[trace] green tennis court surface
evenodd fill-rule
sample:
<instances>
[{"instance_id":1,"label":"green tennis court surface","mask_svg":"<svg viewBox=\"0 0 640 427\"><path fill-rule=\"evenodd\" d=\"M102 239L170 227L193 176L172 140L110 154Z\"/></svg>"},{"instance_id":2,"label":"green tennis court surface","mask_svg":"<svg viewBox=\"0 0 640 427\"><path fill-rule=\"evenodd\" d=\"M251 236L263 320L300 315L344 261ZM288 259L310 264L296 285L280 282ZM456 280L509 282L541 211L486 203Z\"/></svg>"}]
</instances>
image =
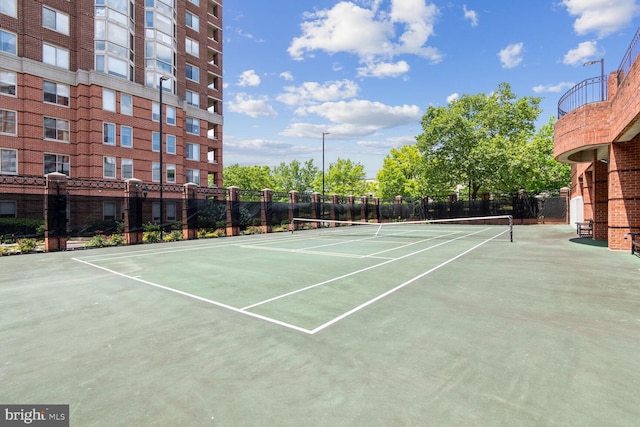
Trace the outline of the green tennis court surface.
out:
<instances>
[{"instance_id":1,"label":"green tennis court surface","mask_svg":"<svg viewBox=\"0 0 640 427\"><path fill-rule=\"evenodd\" d=\"M414 227L378 236L354 229L320 234L319 230L0 258L0 403L69 403L71 425L140 425L289 426L413 425L632 426L640 419L640 260L625 253L611 252L587 239L576 239L570 226L515 226L513 243L505 226L480 224L472 227Z\"/></svg>"}]
</instances>

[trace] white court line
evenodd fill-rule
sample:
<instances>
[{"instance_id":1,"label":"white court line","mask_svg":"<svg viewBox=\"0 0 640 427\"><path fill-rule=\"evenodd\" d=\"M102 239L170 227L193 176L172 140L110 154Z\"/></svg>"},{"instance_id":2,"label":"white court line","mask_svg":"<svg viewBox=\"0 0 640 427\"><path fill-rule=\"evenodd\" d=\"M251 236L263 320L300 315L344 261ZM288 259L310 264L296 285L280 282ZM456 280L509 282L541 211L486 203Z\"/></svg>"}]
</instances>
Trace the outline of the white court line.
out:
<instances>
[{"instance_id":1,"label":"white court line","mask_svg":"<svg viewBox=\"0 0 640 427\"><path fill-rule=\"evenodd\" d=\"M110 273L151 286L171 292L226 309L265 321L292 329L303 333L311 334L310 330L271 318L254 313L245 311L229 305L172 288L148 281L140 278L127 275L105 267L100 266L84 260L76 258L72 258L73 260Z\"/></svg>"},{"instance_id":2,"label":"white court line","mask_svg":"<svg viewBox=\"0 0 640 427\"><path fill-rule=\"evenodd\" d=\"M318 283L268 299L243 307L242 310L246 310L296 294L339 280L373 269L383 266L387 264L407 258L426 251L452 242L487 230L486 228L472 233L439 243L399 257L395 258L355 271Z\"/></svg>"},{"instance_id":3,"label":"white court line","mask_svg":"<svg viewBox=\"0 0 640 427\"><path fill-rule=\"evenodd\" d=\"M389 257L380 257L368 255L359 255L346 253L326 252L317 251L305 249L273 248L275 247L265 247L250 245L241 245L243 248L259 250L280 252L297 253L314 255L335 257L344 258L356 258L358 259L369 258L392 259Z\"/></svg>"},{"instance_id":4,"label":"white court line","mask_svg":"<svg viewBox=\"0 0 640 427\"><path fill-rule=\"evenodd\" d=\"M510 230L506 230L484 241L448 260L416 276L388 291L348 311L326 323L310 331L312 335L323 330L328 327L345 318L378 301L387 296L424 277L446 265L465 255L492 240L509 231Z\"/></svg>"}]
</instances>

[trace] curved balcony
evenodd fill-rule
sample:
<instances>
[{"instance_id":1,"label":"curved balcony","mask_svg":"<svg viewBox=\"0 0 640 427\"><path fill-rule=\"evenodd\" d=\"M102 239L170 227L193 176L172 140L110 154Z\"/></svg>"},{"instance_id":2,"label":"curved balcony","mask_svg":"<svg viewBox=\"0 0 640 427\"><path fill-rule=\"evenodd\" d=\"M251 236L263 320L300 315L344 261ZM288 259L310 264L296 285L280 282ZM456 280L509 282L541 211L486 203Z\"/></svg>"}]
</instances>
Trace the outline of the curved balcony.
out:
<instances>
[{"instance_id":1,"label":"curved balcony","mask_svg":"<svg viewBox=\"0 0 640 427\"><path fill-rule=\"evenodd\" d=\"M576 109L587 104L597 102L601 102L607 100L606 88L607 86L605 76L599 76L584 80L565 93L560 99L558 103L558 119L562 118L563 116Z\"/></svg>"}]
</instances>

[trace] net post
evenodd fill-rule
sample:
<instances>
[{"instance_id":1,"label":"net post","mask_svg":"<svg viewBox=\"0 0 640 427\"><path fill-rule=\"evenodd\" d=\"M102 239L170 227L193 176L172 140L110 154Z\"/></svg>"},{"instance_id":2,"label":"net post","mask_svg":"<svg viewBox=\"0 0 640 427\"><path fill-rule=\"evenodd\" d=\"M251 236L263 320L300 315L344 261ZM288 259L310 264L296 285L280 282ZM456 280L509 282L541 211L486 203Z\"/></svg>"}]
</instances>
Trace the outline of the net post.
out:
<instances>
[{"instance_id":1,"label":"net post","mask_svg":"<svg viewBox=\"0 0 640 427\"><path fill-rule=\"evenodd\" d=\"M508 214L509 228L510 238L510 242L513 242L513 216L509 215Z\"/></svg>"}]
</instances>

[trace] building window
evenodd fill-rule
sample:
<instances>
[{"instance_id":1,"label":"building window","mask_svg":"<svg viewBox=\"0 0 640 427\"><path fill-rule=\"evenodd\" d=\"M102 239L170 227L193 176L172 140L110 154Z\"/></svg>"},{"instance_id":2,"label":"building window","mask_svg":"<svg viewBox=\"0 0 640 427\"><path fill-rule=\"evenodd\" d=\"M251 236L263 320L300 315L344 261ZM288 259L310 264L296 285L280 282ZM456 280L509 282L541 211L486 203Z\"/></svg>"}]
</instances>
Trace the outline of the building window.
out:
<instances>
[{"instance_id":1,"label":"building window","mask_svg":"<svg viewBox=\"0 0 640 427\"><path fill-rule=\"evenodd\" d=\"M69 51L58 47L43 43L43 57L42 61L47 64L53 65L62 68L69 69Z\"/></svg>"},{"instance_id":2,"label":"building window","mask_svg":"<svg viewBox=\"0 0 640 427\"><path fill-rule=\"evenodd\" d=\"M171 154L176 154L176 136L172 135L166 135L166 153Z\"/></svg>"},{"instance_id":3,"label":"building window","mask_svg":"<svg viewBox=\"0 0 640 427\"><path fill-rule=\"evenodd\" d=\"M3 134L16 135L17 133L16 120L17 114L15 111L0 109L0 133Z\"/></svg>"},{"instance_id":4,"label":"building window","mask_svg":"<svg viewBox=\"0 0 640 427\"><path fill-rule=\"evenodd\" d=\"M186 119L186 131L187 133L199 135L200 133L200 120L196 118L188 117Z\"/></svg>"},{"instance_id":5,"label":"building window","mask_svg":"<svg viewBox=\"0 0 640 427\"><path fill-rule=\"evenodd\" d=\"M69 176L70 172L70 156L64 155L45 153L44 156L44 174L52 173L57 172Z\"/></svg>"},{"instance_id":6,"label":"building window","mask_svg":"<svg viewBox=\"0 0 640 427\"><path fill-rule=\"evenodd\" d=\"M160 150L160 136L158 132L152 132L152 151L157 152L161 151Z\"/></svg>"},{"instance_id":7,"label":"building window","mask_svg":"<svg viewBox=\"0 0 640 427\"><path fill-rule=\"evenodd\" d=\"M188 105L191 105L199 108L199 104L200 98L199 94L188 90L186 92L186 101Z\"/></svg>"},{"instance_id":8,"label":"building window","mask_svg":"<svg viewBox=\"0 0 640 427\"><path fill-rule=\"evenodd\" d=\"M10 54L17 55L17 36L14 34L0 29L0 51Z\"/></svg>"},{"instance_id":9,"label":"building window","mask_svg":"<svg viewBox=\"0 0 640 427\"><path fill-rule=\"evenodd\" d=\"M44 102L54 103L59 105L68 106L69 104L69 86L63 84L47 81L43 81Z\"/></svg>"},{"instance_id":10,"label":"building window","mask_svg":"<svg viewBox=\"0 0 640 427\"><path fill-rule=\"evenodd\" d=\"M199 44L197 41L187 38L185 40L185 52L196 57L199 57Z\"/></svg>"},{"instance_id":11,"label":"building window","mask_svg":"<svg viewBox=\"0 0 640 427\"><path fill-rule=\"evenodd\" d=\"M166 108L165 113L166 119L166 123L170 125L175 125L176 123L176 108L172 106L167 105Z\"/></svg>"},{"instance_id":12,"label":"building window","mask_svg":"<svg viewBox=\"0 0 640 427\"><path fill-rule=\"evenodd\" d=\"M186 25L190 28L198 32L199 32L199 17L187 11L186 14Z\"/></svg>"},{"instance_id":13,"label":"building window","mask_svg":"<svg viewBox=\"0 0 640 427\"><path fill-rule=\"evenodd\" d=\"M192 3L198 6L199 6L200 2L199 0L188 0Z\"/></svg>"},{"instance_id":14,"label":"building window","mask_svg":"<svg viewBox=\"0 0 640 427\"><path fill-rule=\"evenodd\" d=\"M42 25L47 28L68 35L69 33L69 17L65 14L43 6L42 15Z\"/></svg>"},{"instance_id":15,"label":"building window","mask_svg":"<svg viewBox=\"0 0 640 427\"><path fill-rule=\"evenodd\" d=\"M14 201L0 201L0 218L15 218L17 215L17 203Z\"/></svg>"},{"instance_id":16,"label":"building window","mask_svg":"<svg viewBox=\"0 0 640 427\"><path fill-rule=\"evenodd\" d=\"M196 169L186 169L186 179L187 183L193 183L199 185L200 185L200 171Z\"/></svg>"},{"instance_id":17,"label":"building window","mask_svg":"<svg viewBox=\"0 0 640 427\"><path fill-rule=\"evenodd\" d=\"M123 159L125 158L121 159L121 176L123 180L129 179L133 178L133 160L131 159Z\"/></svg>"},{"instance_id":18,"label":"building window","mask_svg":"<svg viewBox=\"0 0 640 427\"><path fill-rule=\"evenodd\" d=\"M103 89L103 110L115 112L116 110L116 92L112 90L104 88Z\"/></svg>"},{"instance_id":19,"label":"building window","mask_svg":"<svg viewBox=\"0 0 640 427\"><path fill-rule=\"evenodd\" d=\"M121 126L120 139L121 140L120 144L122 147L131 148L133 147L133 138L132 134L133 132L132 127L126 126Z\"/></svg>"},{"instance_id":20,"label":"building window","mask_svg":"<svg viewBox=\"0 0 640 427\"><path fill-rule=\"evenodd\" d=\"M17 165L17 161L18 155L17 150L13 149L8 149L2 148L0 151L0 174L17 174L18 169Z\"/></svg>"},{"instance_id":21,"label":"building window","mask_svg":"<svg viewBox=\"0 0 640 427\"><path fill-rule=\"evenodd\" d=\"M116 203L114 202L103 202L103 220L106 221L115 221L116 217Z\"/></svg>"},{"instance_id":22,"label":"building window","mask_svg":"<svg viewBox=\"0 0 640 427\"><path fill-rule=\"evenodd\" d=\"M15 72L0 70L0 94L15 96L16 94L16 86L17 76Z\"/></svg>"},{"instance_id":23,"label":"building window","mask_svg":"<svg viewBox=\"0 0 640 427\"><path fill-rule=\"evenodd\" d=\"M176 165L174 164L167 164L166 167L166 182L169 183L175 183L176 181Z\"/></svg>"},{"instance_id":24,"label":"building window","mask_svg":"<svg viewBox=\"0 0 640 427\"><path fill-rule=\"evenodd\" d=\"M121 114L131 116L133 113L133 99L131 95L125 94L121 94L121 101L120 110Z\"/></svg>"},{"instance_id":25,"label":"building window","mask_svg":"<svg viewBox=\"0 0 640 427\"><path fill-rule=\"evenodd\" d=\"M160 203L153 203L152 206L152 223L157 224L161 222L160 219Z\"/></svg>"},{"instance_id":26,"label":"building window","mask_svg":"<svg viewBox=\"0 0 640 427\"><path fill-rule=\"evenodd\" d=\"M188 64L186 64L186 78L193 81L198 82L199 82L199 68L195 66Z\"/></svg>"},{"instance_id":27,"label":"building window","mask_svg":"<svg viewBox=\"0 0 640 427\"><path fill-rule=\"evenodd\" d=\"M186 143L186 159L191 160L199 161L200 159L200 144Z\"/></svg>"},{"instance_id":28,"label":"building window","mask_svg":"<svg viewBox=\"0 0 640 427\"><path fill-rule=\"evenodd\" d=\"M0 1L0 14L3 14L17 18L17 0L4 0Z\"/></svg>"},{"instance_id":29,"label":"building window","mask_svg":"<svg viewBox=\"0 0 640 427\"><path fill-rule=\"evenodd\" d=\"M103 159L103 177L106 178L116 178L116 158L114 157L105 156Z\"/></svg>"},{"instance_id":30,"label":"building window","mask_svg":"<svg viewBox=\"0 0 640 427\"><path fill-rule=\"evenodd\" d=\"M152 121L154 121L156 122L160 120L160 107L159 103L155 102L153 102L152 105Z\"/></svg>"},{"instance_id":31,"label":"building window","mask_svg":"<svg viewBox=\"0 0 640 427\"><path fill-rule=\"evenodd\" d=\"M176 204L174 203L168 203L167 202L165 211L166 221L170 222L174 222L176 219Z\"/></svg>"},{"instance_id":32,"label":"building window","mask_svg":"<svg viewBox=\"0 0 640 427\"><path fill-rule=\"evenodd\" d=\"M152 162L152 181L155 182L159 182L160 180L160 166L159 162Z\"/></svg>"},{"instance_id":33,"label":"building window","mask_svg":"<svg viewBox=\"0 0 640 427\"><path fill-rule=\"evenodd\" d=\"M115 131L116 127L115 124L111 123L105 123L107 122L103 123L103 143L106 144L110 145L114 145L116 144L116 140Z\"/></svg>"},{"instance_id":34,"label":"building window","mask_svg":"<svg viewBox=\"0 0 640 427\"><path fill-rule=\"evenodd\" d=\"M48 117L44 117L43 121L44 123L44 139L51 139L65 142L69 142L69 121L61 119L52 118Z\"/></svg>"}]
</instances>

